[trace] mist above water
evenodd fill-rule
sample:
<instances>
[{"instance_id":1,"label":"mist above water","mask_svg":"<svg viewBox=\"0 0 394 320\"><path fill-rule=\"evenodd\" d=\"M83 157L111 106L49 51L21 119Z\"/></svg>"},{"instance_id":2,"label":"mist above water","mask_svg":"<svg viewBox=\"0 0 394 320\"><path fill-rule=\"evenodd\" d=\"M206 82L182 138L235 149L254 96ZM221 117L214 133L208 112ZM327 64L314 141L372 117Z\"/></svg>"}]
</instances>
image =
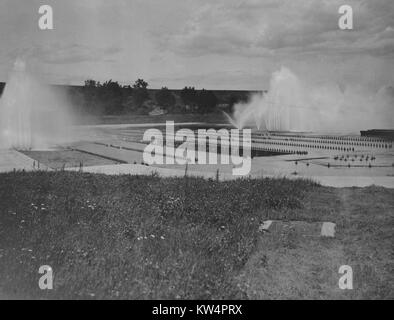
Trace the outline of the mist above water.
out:
<instances>
[{"instance_id":1,"label":"mist above water","mask_svg":"<svg viewBox=\"0 0 394 320\"><path fill-rule=\"evenodd\" d=\"M0 100L0 148L33 149L47 149L70 140L72 136L71 126L73 122L71 108L67 101L66 97L58 90L55 87L43 84L36 78L27 72L25 63L22 59L17 59L7 82L2 96Z\"/></svg>"},{"instance_id":2,"label":"mist above water","mask_svg":"<svg viewBox=\"0 0 394 320\"><path fill-rule=\"evenodd\" d=\"M260 130L279 131L351 131L374 128L394 128L394 87L385 87L376 92L372 92L367 88L347 85L343 90L336 84L315 85L302 80L287 68L283 67L278 71L274 72L271 78L269 90L266 94L256 94L251 97L248 103L242 103L235 105L233 117L230 122L238 128L249 127L254 127Z\"/></svg>"}]
</instances>

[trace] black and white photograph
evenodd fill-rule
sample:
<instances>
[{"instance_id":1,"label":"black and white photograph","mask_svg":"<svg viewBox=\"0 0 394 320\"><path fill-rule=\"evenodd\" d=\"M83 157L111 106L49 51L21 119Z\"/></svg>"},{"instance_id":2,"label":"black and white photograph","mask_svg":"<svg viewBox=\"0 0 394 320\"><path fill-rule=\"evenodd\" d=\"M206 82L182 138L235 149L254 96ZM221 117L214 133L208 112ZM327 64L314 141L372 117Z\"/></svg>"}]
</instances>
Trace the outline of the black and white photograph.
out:
<instances>
[{"instance_id":1,"label":"black and white photograph","mask_svg":"<svg viewBox=\"0 0 394 320\"><path fill-rule=\"evenodd\" d=\"M269 300L394 300L394 0L11 0L0 0L0 300L120 300L151 302L144 312L146 318L168 316L175 319L206 316L247 317L249 304Z\"/></svg>"}]
</instances>

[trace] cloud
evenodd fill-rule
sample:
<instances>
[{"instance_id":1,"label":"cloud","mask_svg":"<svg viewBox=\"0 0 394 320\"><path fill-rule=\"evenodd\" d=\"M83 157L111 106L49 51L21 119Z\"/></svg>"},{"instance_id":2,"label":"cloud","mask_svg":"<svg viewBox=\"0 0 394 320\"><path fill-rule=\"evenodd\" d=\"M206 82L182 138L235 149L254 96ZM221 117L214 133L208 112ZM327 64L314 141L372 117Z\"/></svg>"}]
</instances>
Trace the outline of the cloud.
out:
<instances>
[{"instance_id":1,"label":"cloud","mask_svg":"<svg viewBox=\"0 0 394 320\"><path fill-rule=\"evenodd\" d=\"M8 55L9 59L14 59L18 56L22 56L30 60L34 60L40 63L49 64L73 64L85 62L90 62L94 61L107 60L114 55L115 55L123 50L119 47L107 47L95 48L79 44L69 44L58 43L49 45L41 44L37 44L24 48L19 48L11 51Z\"/></svg>"},{"instance_id":2,"label":"cloud","mask_svg":"<svg viewBox=\"0 0 394 320\"><path fill-rule=\"evenodd\" d=\"M103 81L111 78L128 83L138 78L153 79L156 87L166 86L179 87L192 84L201 87L241 88L266 89L270 73L284 65L288 66L298 74L306 74L322 81L329 77L338 81L375 82L382 84L394 84L394 1L390 0L208 0L116 0L112 1L96 0L47 0L53 5L55 17L55 31L41 32L37 26L37 8L43 2L39 0L0 0L0 31L2 39L2 49L0 53L0 79L5 80L14 60L21 52L32 57L31 70L43 74L48 71L55 76L48 75L47 80L58 79L81 79L90 77ZM344 3L352 5L354 12L354 31L340 31L338 27L338 7Z\"/></svg>"},{"instance_id":3,"label":"cloud","mask_svg":"<svg viewBox=\"0 0 394 320\"><path fill-rule=\"evenodd\" d=\"M206 3L190 14L189 18L186 23L165 36L155 37L160 48L187 56L197 56L214 54L244 56L267 56L297 53L330 53L334 51L382 56L393 56L394 1L390 0L363 1L353 0L347 1L354 9L354 28L351 32L339 30L338 25L339 14L338 9L344 2L337 0L307 0L303 1L285 0L251 1L220 0L213 2Z\"/></svg>"}]
</instances>

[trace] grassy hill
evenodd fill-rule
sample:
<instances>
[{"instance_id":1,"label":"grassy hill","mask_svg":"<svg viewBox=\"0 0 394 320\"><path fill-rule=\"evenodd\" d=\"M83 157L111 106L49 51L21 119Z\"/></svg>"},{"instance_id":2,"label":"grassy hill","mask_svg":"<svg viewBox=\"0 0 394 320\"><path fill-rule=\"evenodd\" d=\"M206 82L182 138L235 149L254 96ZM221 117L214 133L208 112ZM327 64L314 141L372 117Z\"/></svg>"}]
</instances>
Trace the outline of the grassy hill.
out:
<instances>
[{"instance_id":1,"label":"grassy hill","mask_svg":"<svg viewBox=\"0 0 394 320\"><path fill-rule=\"evenodd\" d=\"M389 279L392 266L389 257L393 239L392 235L394 203L393 190L373 187L362 189L337 189L322 187L308 181L279 179L242 180L221 182L194 178L163 179L156 176L113 176L60 172L27 172L0 174L0 296L8 298L58 299L71 298L98 299L102 298L123 299L206 299L303 298L358 299L393 298L393 286ZM327 239L291 232L259 233L259 224L267 219L307 223L330 221L337 223L337 235L335 239ZM338 288L338 267L344 264L352 265L354 272L354 290L343 291ZM40 265L50 265L54 272L54 290L41 291L38 287Z\"/></svg>"}]
</instances>

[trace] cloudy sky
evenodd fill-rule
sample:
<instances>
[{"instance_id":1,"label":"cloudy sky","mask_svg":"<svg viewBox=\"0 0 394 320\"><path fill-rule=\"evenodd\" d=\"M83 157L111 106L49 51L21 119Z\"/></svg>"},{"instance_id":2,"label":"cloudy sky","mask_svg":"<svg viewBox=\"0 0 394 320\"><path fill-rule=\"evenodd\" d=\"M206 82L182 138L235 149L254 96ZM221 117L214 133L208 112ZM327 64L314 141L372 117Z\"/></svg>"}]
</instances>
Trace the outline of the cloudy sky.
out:
<instances>
[{"instance_id":1,"label":"cloudy sky","mask_svg":"<svg viewBox=\"0 0 394 320\"><path fill-rule=\"evenodd\" d=\"M137 78L142 77L154 88L165 86L172 88L180 88L189 85L214 89L267 89L272 72L284 65L295 73L316 82L334 81L340 84L350 83L370 86L376 88L385 85L394 85L394 0L175 0L0 0L0 80L5 82L17 55L28 56L30 69L49 83L82 84L88 77L102 81L113 79L129 85ZM38 7L43 4L52 5L54 12L54 31L41 31L38 27ZM338 29L338 8L343 4L352 5L354 13L354 29L349 32Z\"/></svg>"}]
</instances>

